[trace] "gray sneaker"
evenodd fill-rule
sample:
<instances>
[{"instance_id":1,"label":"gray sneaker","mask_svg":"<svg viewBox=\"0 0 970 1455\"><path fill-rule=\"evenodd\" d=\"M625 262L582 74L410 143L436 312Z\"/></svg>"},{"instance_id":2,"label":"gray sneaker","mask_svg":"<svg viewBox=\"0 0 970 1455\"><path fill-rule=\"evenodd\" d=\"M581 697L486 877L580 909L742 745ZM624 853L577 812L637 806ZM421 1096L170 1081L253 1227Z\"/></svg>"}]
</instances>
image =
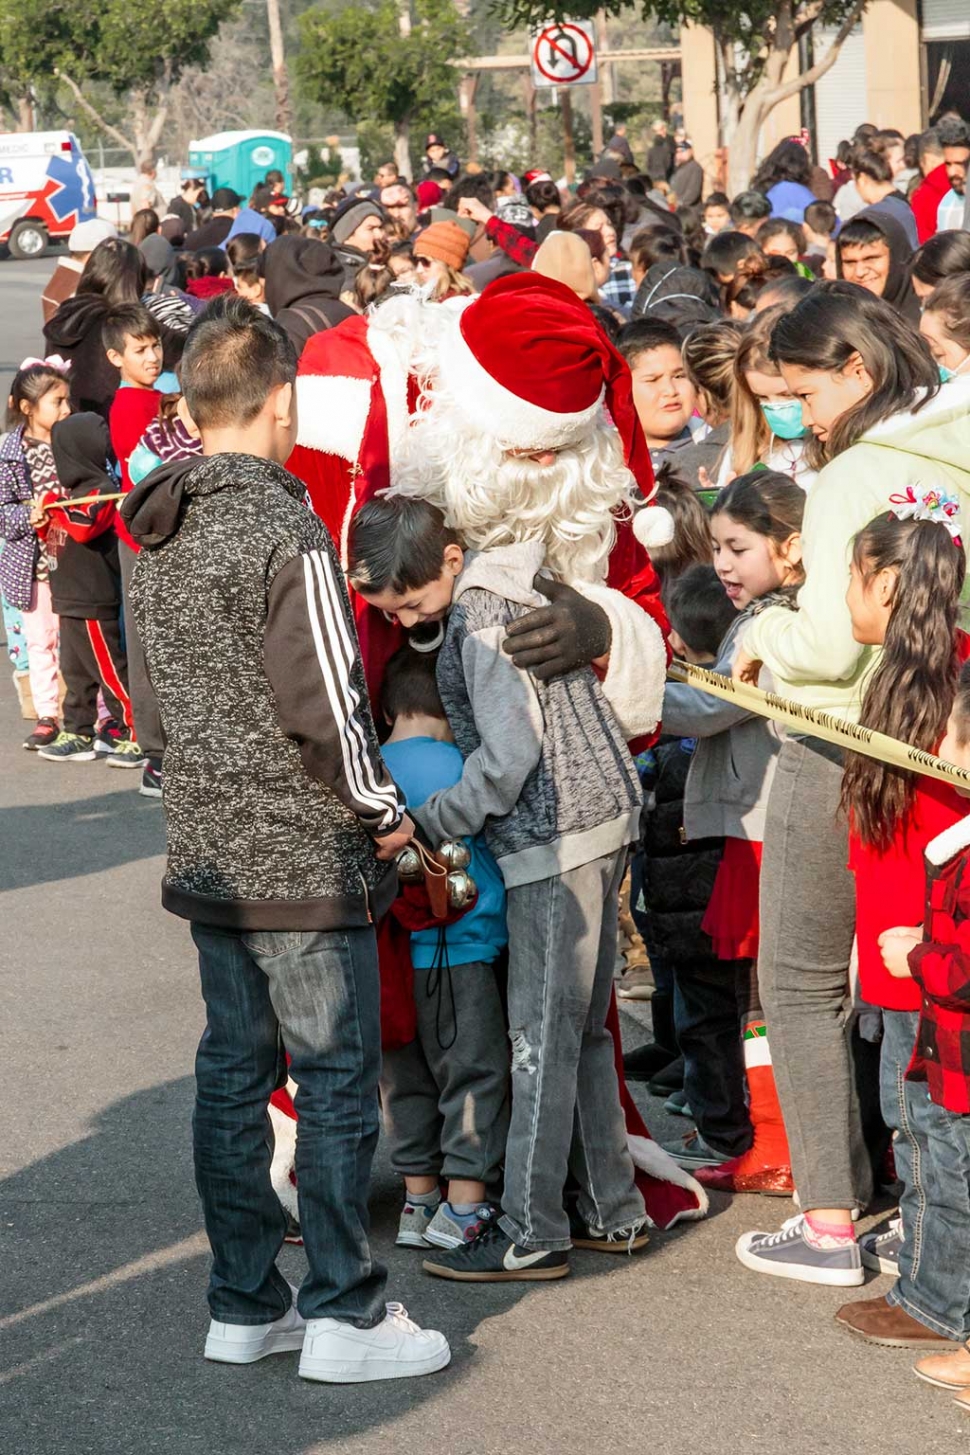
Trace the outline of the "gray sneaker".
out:
<instances>
[{"instance_id":1,"label":"gray sneaker","mask_svg":"<svg viewBox=\"0 0 970 1455\"><path fill-rule=\"evenodd\" d=\"M808 1243L804 1235L804 1216L798 1215L784 1223L781 1230L775 1233L753 1232L743 1234L736 1244L736 1254L743 1265L754 1271L814 1284L847 1287L863 1285L864 1273L858 1245L854 1242L831 1248L818 1249Z\"/></svg>"},{"instance_id":2,"label":"gray sneaker","mask_svg":"<svg viewBox=\"0 0 970 1455\"><path fill-rule=\"evenodd\" d=\"M456 1213L450 1203L445 1200L440 1203L424 1234L427 1243L438 1248L455 1249L474 1240L485 1225L489 1212L497 1214L498 1210L483 1204L467 1215Z\"/></svg>"},{"instance_id":3,"label":"gray sneaker","mask_svg":"<svg viewBox=\"0 0 970 1455\"><path fill-rule=\"evenodd\" d=\"M681 1167L687 1169L702 1167L717 1167L729 1160L728 1155L718 1153L707 1145L696 1129L678 1141L661 1143L662 1148Z\"/></svg>"},{"instance_id":4,"label":"gray sneaker","mask_svg":"<svg viewBox=\"0 0 970 1455\"><path fill-rule=\"evenodd\" d=\"M406 1201L400 1217L396 1245L402 1247L427 1248L429 1244L426 1237L427 1229L435 1214L436 1208Z\"/></svg>"},{"instance_id":5,"label":"gray sneaker","mask_svg":"<svg viewBox=\"0 0 970 1455\"><path fill-rule=\"evenodd\" d=\"M870 1269L897 1277L899 1272L898 1261L903 1239L902 1218L898 1216L891 1220L887 1227L881 1231L873 1231L863 1235L859 1240L860 1253L863 1264Z\"/></svg>"}]
</instances>

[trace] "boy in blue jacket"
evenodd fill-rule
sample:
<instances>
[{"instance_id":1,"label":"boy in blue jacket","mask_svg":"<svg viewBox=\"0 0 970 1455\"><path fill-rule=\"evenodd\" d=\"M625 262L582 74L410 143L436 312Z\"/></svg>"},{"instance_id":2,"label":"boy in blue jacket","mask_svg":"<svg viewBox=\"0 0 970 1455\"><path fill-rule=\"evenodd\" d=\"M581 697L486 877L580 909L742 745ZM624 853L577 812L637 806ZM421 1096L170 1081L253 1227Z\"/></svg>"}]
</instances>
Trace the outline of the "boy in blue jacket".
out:
<instances>
[{"instance_id":1,"label":"boy in blue jacket","mask_svg":"<svg viewBox=\"0 0 970 1455\"><path fill-rule=\"evenodd\" d=\"M397 1237L398 1246L457 1248L477 1236L488 1191L497 1187L509 1123L509 1049L502 1001L494 966L507 942L504 886L499 869L480 836L467 841L472 856L469 870L479 890L475 906L456 923L413 932L410 953L415 972L417 1036L409 1045L384 1051L381 1095L394 1170L405 1178L406 1199ZM436 655L405 645L389 661L382 690L383 710L393 729L383 748L384 761L411 808L417 808L435 792L452 787L462 777L463 761L445 716L436 684ZM441 1200L440 1178L448 1180L448 1200Z\"/></svg>"}]
</instances>

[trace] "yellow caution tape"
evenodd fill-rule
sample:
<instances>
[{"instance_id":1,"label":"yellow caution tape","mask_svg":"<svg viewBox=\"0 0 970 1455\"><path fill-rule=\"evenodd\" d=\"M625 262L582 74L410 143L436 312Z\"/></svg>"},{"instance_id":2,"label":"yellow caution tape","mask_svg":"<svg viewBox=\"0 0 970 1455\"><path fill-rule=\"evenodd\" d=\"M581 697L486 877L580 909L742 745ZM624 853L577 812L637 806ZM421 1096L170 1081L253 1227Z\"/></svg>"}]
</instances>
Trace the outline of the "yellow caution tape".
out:
<instances>
[{"instance_id":1,"label":"yellow caution tape","mask_svg":"<svg viewBox=\"0 0 970 1455\"><path fill-rule=\"evenodd\" d=\"M743 709L775 721L800 734L815 737L902 769L915 772L950 784L955 787L970 789L970 771L949 763L935 755L864 726L837 718L826 712L796 703L752 685L738 682L710 670L675 659L667 669L670 678L730 702Z\"/></svg>"}]
</instances>

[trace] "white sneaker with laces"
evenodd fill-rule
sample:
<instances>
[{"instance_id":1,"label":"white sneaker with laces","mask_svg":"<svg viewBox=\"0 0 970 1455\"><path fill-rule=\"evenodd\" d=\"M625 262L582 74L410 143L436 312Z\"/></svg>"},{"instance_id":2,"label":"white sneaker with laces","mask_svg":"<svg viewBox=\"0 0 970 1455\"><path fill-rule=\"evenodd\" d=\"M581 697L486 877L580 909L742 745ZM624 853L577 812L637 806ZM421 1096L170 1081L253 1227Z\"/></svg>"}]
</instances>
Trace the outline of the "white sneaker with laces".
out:
<instances>
[{"instance_id":1,"label":"white sneaker with laces","mask_svg":"<svg viewBox=\"0 0 970 1455\"><path fill-rule=\"evenodd\" d=\"M323 1382L352 1383L420 1376L438 1371L449 1364L451 1353L447 1340L439 1331L420 1329L399 1302L386 1304L387 1317L374 1327L362 1329L330 1317L308 1321L299 1370L301 1378Z\"/></svg>"},{"instance_id":2,"label":"white sneaker with laces","mask_svg":"<svg viewBox=\"0 0 970 1455\"><path fill-rule=\"evenodd\" d=\"M307 1323L299 1314L296 1305L298 1290L291 1284L292 1304L287 1313L271 1323L252 1325L236 1324L211 1320L203 1354L207 1360L236 1364L249 1364L275 1353L300 1350L303 1346Z\"/></svg>"}]
</instances>

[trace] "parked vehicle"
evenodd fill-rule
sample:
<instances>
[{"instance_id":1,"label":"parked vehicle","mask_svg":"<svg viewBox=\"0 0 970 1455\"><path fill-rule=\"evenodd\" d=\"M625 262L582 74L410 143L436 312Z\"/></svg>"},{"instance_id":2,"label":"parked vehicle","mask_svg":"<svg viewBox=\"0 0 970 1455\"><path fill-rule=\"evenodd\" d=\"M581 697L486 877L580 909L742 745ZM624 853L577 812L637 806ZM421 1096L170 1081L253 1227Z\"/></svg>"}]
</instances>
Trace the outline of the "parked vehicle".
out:
<instances>
[{"instance_id":1,"label":"parked vehicle","mask_svg":"<svg viewBox=\"0 0 970 1455\"><path fill-rule=\"evenodd\" d=\"M77 223L91 219L96 215L95 185L91 170L75 135L67 131L0 134L0 243L6 242L13 257L20 259L36 257L41 254L49 241L67 237Z\"/></svg>"}]
</instances>

